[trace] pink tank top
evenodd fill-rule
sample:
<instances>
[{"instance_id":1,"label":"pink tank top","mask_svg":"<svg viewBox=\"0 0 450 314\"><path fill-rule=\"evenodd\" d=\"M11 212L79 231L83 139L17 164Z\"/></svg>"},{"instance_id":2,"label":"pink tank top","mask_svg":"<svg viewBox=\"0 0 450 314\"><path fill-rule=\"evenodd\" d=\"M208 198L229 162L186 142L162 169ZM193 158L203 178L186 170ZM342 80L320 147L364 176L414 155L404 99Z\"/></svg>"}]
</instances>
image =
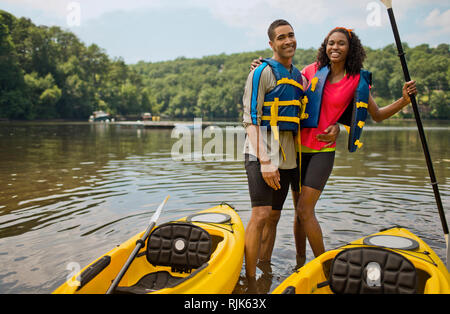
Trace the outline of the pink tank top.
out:
<instances>
[{"instance_id":1,"label":"pink tank top","mask_svg":"<svg viewBox=\"0 0 450 314\"><path fill-rule=\"evenodd\" d=\"M360 74L353 76L346 75L343 79L337 83L331 84L327 81L324 87L320 114L318 126L317 128L305 128L301 129L301 141L302 145L315 150L321 150L327 143L319 141L315 138L318 134L322 134L327 127L336 123L349 104L353 97L359 82ZM307 66L302 70L302 74L310 81L318 70L317 63L312 64ZM329 147L336 147L335 143Z\"/></svg>"}]
</instances>

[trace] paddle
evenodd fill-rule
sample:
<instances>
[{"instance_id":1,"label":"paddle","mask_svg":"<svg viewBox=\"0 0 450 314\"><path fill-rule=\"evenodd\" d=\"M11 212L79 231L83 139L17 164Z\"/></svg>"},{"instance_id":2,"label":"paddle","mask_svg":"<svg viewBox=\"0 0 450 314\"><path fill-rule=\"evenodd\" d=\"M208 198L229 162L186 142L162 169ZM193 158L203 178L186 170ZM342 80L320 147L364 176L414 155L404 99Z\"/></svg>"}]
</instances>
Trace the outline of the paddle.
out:
<instances>
[{"instance_id":1,"label":"paddle","mask_svg":"<svg viewBox=\"0 0 450 314\"><path fill-rule=\"evenodd\" d=\"M447 268L450 269L450 256L449 237L448 239L449 232L447 223L438 187L438 184L435 175L425 135L418 108L415 96L414 95L410 95L411 102L421 141L425 156L426 162L438 209L445 237L447 250ZM397 48L405 79L408 83L411 79L407 65L405 56L399 34L392 7L392 0L380 0L387 8L387 10L394 35Z\"/></svg>"},{"instance_id":2,"label":"paddle","mask_svg":"<svg viewBox=\"0 0 450 314\"><path fill-rule=\"evenodd\" d=\"M117 286L120 281L123 277L126 272L141 248L145 243L150 233L156 224L156 222L158 219L164 206L169 198L168 195L163 202L159 206L156 211L150 219L150 223L140 240L136 241L136 247L132 252L124 265L119 272L117 276L112 283L105 294L111 294Z\"/></svg>"}]
</instances>

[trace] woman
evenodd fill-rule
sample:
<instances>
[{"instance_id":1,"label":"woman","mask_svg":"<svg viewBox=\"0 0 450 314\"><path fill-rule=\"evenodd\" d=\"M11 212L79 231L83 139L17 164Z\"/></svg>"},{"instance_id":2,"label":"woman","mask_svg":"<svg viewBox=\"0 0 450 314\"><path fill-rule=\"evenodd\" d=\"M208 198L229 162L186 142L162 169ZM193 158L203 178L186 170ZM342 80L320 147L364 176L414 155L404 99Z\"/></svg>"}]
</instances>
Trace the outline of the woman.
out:
<instances>
[{"instance_id":1,"label":"woman","mask_svg":"<svg viewBox=\"0 0 450 314\"><path fill-rule=\"evenodd\" d=\"M318 123L317 127L307 128L302 128L301 133L302 148L301 169L301 190L296 209L296 216L294 222L294 232L296 241L297 257L297 262L301 264L305 261L306 241L307 237L316 258L325 251L321 228L315 216L315 206L324 188L333 168L336 144L330 145L317 140L317 136L328 126L337 123L344 116L347 109L355 96L355 91L360 88L363 62L366 56L364 49L357 35L351 30L338 26L327 35L318 51L317 61L303 69L302 73L310 83L309 90L311 90L311 83L315 84L318 80L316 76L320 70L325 69L327 74L320 97ZM402 97L390 105L380 108L376 104L369 90L367 90L368 98L365 105L368 112L377 123L392 116L410 103L409 95L417 93L415 82L411 81L404 84L402 91ZM358 138L356 144L361 145ZM254 60L253 65L257 64Z\"/></svg>"}]
</instances>

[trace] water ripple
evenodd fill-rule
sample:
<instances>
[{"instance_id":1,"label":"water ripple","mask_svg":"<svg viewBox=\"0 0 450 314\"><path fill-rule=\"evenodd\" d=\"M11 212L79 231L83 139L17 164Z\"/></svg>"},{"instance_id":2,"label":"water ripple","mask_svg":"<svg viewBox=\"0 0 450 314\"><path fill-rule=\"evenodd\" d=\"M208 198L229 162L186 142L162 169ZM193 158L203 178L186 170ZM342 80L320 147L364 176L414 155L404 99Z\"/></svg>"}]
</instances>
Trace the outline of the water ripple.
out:
<instances>
[{"instance_id":1,"label":"water ripple","mask_svg":"<svg viewBox=\"0 0 450 314\"><path fill-rule=\"evenodd\" d=\"M88 125L73 126L67 129L59 125L56 132L52 125L39 128L39 132L30 126L4 127L0 126L0 147L10 147L0 164L0 253L3 263L0 272L0 293L49 293L65 280L67 263L75 262L83 266L145 228L152 213L168 193L171 197L164 210L161 222L177 219L194 211L211 207L225 201L235 206L246 226L251 214L251 207L243 162L173 161L170 154L171 142L170 131L125 129L115 130L112 125L99 130ZM352 155L345 151L345 137L339 139L335 165L332 175L316 207L316 215L321 224L326 248L333 248L392 225L403 225L427 241L442 258L445 246L433 194L420 147L409 129L373 129L365 133L365 149ZM270 291L292 272L295 265L295 248L292 230L294 211L291 195L289 193L279 224L272 262L272 278L263 285ZM439 128L428 133L444 205L447 209L450 204L449 128ZM314 258L308 245L307 260ZM65 130L74 136L65 136Z\"/></svg>"}]
</instances>

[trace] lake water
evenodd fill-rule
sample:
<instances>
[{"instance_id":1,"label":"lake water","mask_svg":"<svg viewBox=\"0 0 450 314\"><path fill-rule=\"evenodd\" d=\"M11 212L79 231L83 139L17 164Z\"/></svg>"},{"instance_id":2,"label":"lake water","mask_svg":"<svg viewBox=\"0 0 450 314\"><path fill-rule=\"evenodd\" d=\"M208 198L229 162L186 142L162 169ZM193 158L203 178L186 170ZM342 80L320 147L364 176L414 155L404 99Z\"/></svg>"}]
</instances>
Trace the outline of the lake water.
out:
<instances>
[{"instance_id":1,"label":"lake water","mask_svg":"<svg viewBox=\"0 0 450 314\"><path fill-rule=\"evenodd\" d=\"M224 201L234 205L246 226L251 213L251 208L243 162L239 160L217 161L207 155L181 161L173 160L171 151L178 138L171 138L172 131L110 124L66 123L14 123L2 122L0 128L0 293L49 293L63 283L71 270L67 267L76 263L82 267L145 228L151 214L167 195L171 196L160 221L164 222L187 215L197 210L209 208ZM364 147L358 152L350 154L346 149L346 132L340 133L334 170L315 210L321 224L326 248L330 249L393 225L404 226L427 242L445 262L444 255L445 242L415 122L394 122L366 126L363 136ZM295 249L292 231L294 211L292 199L289 194L280 222L272 259L271 272L257 271L259 292L270 292L293 272L295 265ZM425 122L426 134L438 181L444 208L448 209L450 202L450 127L448 122ZM245 293L247 288L243 269L234 293ZM308 245L307 260L314 257Z\"/></svg>"}]
</instances>

